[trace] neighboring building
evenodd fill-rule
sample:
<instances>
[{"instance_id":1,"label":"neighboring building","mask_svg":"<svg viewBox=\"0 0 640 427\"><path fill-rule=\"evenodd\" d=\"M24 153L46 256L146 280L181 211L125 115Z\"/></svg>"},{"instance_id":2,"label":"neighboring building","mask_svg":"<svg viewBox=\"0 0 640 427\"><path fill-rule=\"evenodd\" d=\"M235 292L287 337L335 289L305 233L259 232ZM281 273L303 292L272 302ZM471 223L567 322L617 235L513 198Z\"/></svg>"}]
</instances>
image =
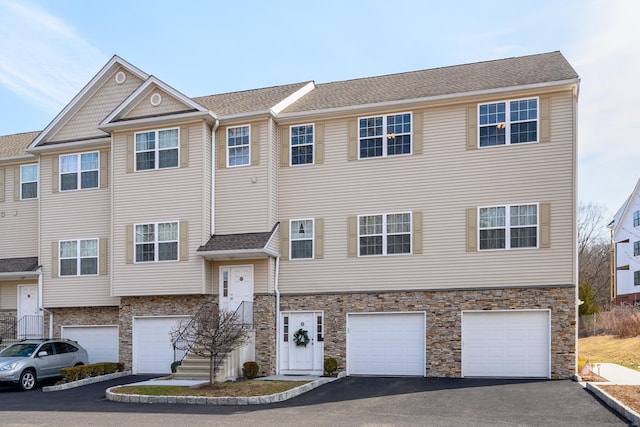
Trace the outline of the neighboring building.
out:
<instances>
[{"instance_id":1,"label":"neighboring building","mask_svg":"<svg viewBox=\"0 0 640 427\"><path fill-rule=\"evenodd\" d=\"M613 255L611 298L617 304L640 305L640 179L631 194L617 212L608 226L611 232L611 251Z\"/></svg>"},{"instance_id":2,"label":"neighboring building","mask_svg":"<svg viewBox=\"0 0 640 427\"><path fill-rule=\"evenodd\" d=\"M191 99L115 55L42 132L0 137L0 309L9 315L44 315L44 334L78 339L95 360L121 360L136 373L167 372L174 356L167 332L209 300L253 318L255 335L250 353L264 373L322 373L324 357L335 357L348 374L567 378L574 373L576 356L576 143L578 75L559 52L322 84L305 82Z\"/></svg>"}]
</instances>

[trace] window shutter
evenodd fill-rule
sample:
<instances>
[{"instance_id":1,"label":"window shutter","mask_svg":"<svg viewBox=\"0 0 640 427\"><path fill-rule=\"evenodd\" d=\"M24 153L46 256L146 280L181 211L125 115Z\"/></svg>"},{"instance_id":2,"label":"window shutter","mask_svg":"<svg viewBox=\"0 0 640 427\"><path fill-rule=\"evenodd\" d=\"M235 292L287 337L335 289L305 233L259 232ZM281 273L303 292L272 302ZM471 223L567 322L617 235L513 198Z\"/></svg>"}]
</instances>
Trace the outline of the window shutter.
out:
<instances>
[{"instance_id":1,"label":"window shutter","mask_svg":"<svg viewBox=\"0 0 640 427\"><path fill-rule=\"evenodd\" d=\"M419 155L423 154L423 146L424 142L423 129L423 112L421 111L419 112L414 112L412 119L413 121L412 126L413 134L412 136L413 150L412 154Z\"/></svg>"},{"instance_id":2,"label":"window shutter","mask_svg":"<svg viewBox=\"0 0 640 427\"><path fill-rule=\"evenodd\" d=\"M188 221L180 221L179 226L179 250L180 254L179 256L180 261L187 261L189 257L188 242Z\"/></svg>"},{"instance_id":3,"label":"window shutter","mask_svg":"<svg viewBox=\"0 0 640 427\"><path fill-rule=\"evenodd\" d=\"M540 142L550 142L550 96L539 97L540 107Z\"/></svg>"},{"instance_id":4,"label":"window shutter","mask_svg":"<svg viewBox=\"0 0 640 427\"><path fill-rule=\"evenodd\" d=\"M52 242L52 256L51 273L51 277L54 278L58 277L59 273L58 271L58 267L59 253L58 252L59 248L57 240L56 242Z\"/></svg>"},{"instance_id":5,"label":"window shutter","mask_svg":"<svg viewBox=\"0 0 640 427\"><path fill-rule=\"evenodd\" d=\"M107 257L108 247L106 238L99 238L99 275L107 275Z\"/></svg>"},{"instance_id":6,"label":"window shutter","mask_svg":"<svg viewBox=\"0 0 640 427\"><path fill-rule=\"evenodd\" d=\"M108 168L109 150L101 150L99 154L100 158L100 188L108 188Z\"/></svg>"},{"instance_id":7,"label":"window shutter","mask_svg":"<svg viewBox=\"0 0 640 427\"><path fill-rule=\"evenodd\" d=\"M281 167L290 167L290 126L284 126L280 128L281 142L280 146L281 150Z\"/></svg>"},{"instance_id":8,"label":"window shutter","mask_svg":"<svg viewBox=\"0 0 640 427\"><path fill-rule=\"evenodd\" d=\"M314 151L313 155L315 164L324 164L324 139L325 127L324 123L314 125Z\"/></svg>"},{"instance_id":9,"label":"window shutter","mask_svg":"<svg viewBox=\"0 0 640 427\"><path fill-rule=\"evenodd\" d=\"M477 107L474 103L474 105L467 107L467 144L466 146L467 150L474 150L478 148L478 140L477 131L478 133L477 124Z\"/></svg>"},{"instance_id":10,"label":"window shutter","mask_svg":"<svg viewBox=\"0 0 640 427\"><path fill-rule=\"evenodd\" d=\"M324 259L324 219L320 218L315 218L314 223L314 259Z\"/></svg>"},{"instance_id":11,"label":"window shutter","mask_svg":"<svg viewBox=\"0 0 640 427\"><path fill-rule=\"evenodd\" d=\"M290 224L289 220L281 220L280 223L281 248L281 260L289 260L289 238Z\"/></svg>"},{"instance_id":12,"label":"window shutter","mask_svg":"<svg viewBox=\"0 0 640 427\"><path fill-rule=\"evenodd\" d=\"M422 212L418 211L416 212L412 212L412 227L413 231L412 242L412 250L411 248L413 254L423 254L423 217Z\"/></svg>"},{"instance_id":13,"label":"window shutter","mask_svg":"<svg viewBox=\"0 0 640 427\"><path fill-rule=\"evenodd\" d=\"M21 178L20 174L21 168L20 166L16 166L14 169L14 198L15 202L20 200L21 190L21 184L20 180Z\"/></svg>"},{"instance_id":14,"label":"window shutter","mask_svg":"<svg viewBox=\"0 0 640 427\"><path fill-rule=\"evenodd\" d=\"M357 231L358 226L357 223L357 216L348 217L348 257L357 257L358 244L357 240L358 236Z\"/></svg>"},{"instance_id":15,"label":"window shutter","mask_svg":"<svg viewBox=\"0 0 640 427\"><path fill-rule=\"evenodd\" d=\"M539 212L540 229L539 233L540 237L539 248L549 248L550 246L551 233L550 232L550 219L551 221L550 203L539 203L540 214Z\"/></svg>"},{"instance_id":16,"label":"window shutter","mask_svg":"<svg viewBox=\"0 0 640 427\"><path fill-rule=\"evenodd\" d=\"M226 168L227 160L227 135L226 128L221 127L216 131L217 159L217 167L221 169Z\"/></svg>"},{"instance_id":17,"label":"window shutter","mask_svg":"<svg viewBox=\"0 0 640 427\"><path fill-rule=\"evenodd\" d=\"M128 134L126 138L127 138L127 149L126 168L126 172L129 173L133 173L134 171L134 161L135 157L134 148L134 138L132 134Z\"/></svg>"},{"instance_id":18,"label":"window shutter","mask_svg":"<svg viewBox=\"0 0 640 427\"><path fill-rule=\"evenodd\" d=\"M4 168L0 168L0 202L4 202L5 200L5 170Z\"/></svg>"},{"instance_id":19,"label":"window shutter","mask_svg":"<svg viewBox=\"0 0 640 427\"><path fill-rule=\"evenodd\" d=\"M467 244L466 251L469 252L477 252L477 208L468 208L466 214L467 237L466 240Z\"/></svg>"},{"instance_id":20,"label":"window shutter","mask_svg":"<svg viewBox=\"0 0 640 427\"><path fill-rule=\"evenodd\" d=\"M52 192L55 193L59 191L59 155L58 157L57 155L52 157Z\"/></svg>"},{"instance_id":21,"label":"window shutter","mask_svg":"<svg viewBox=\"0 0 640 427\"><path fill-rule=\"evenodd\" d=\"M126 257L125 262L127 264L132 264L134 260L134 232L133 225L129 224L126 227L126 236L125 240L126 244L125 257Z\"/></svg>"},{"instance_id":22,"label":"window shutter","mask_svg":"<svg viewBox=\"0 0 640 427\"><path fill-rule=\"evenodd\" d=\"M260 149L259 145L260 137L260 133L261 125L250 125L250 145L251 165L260 165Z\"/></svg>"},{"instance_id":23,"label":"window shutter","mask_svg":"<svg viewBox=\"0 0 640 427\"><path fill-rule=\"evenodd\" d=\"M348 154L347 158L349 161L358 160L358 139L357 132L358 134L357 124L357 120L348 120Z\"/></svg>"},{"instance_id":24,"label":"window shutter","mask_svg":"<svg viewBox=\"0 0 640 427\"><path fill-rule=\"evenodd\" d=\"M189 129L185 127L179 129L180 135L180 168L184 168L188 167L189 155Z\"/></svg>"}]
</instances>

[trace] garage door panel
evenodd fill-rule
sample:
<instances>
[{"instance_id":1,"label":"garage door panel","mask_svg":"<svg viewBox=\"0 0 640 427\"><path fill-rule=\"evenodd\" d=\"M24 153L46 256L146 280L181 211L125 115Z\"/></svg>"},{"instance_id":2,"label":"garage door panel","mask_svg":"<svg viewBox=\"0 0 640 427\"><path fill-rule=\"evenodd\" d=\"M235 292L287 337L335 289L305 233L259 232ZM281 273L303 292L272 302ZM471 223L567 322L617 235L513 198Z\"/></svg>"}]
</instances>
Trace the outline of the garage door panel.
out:
<instances>
[{"instance_id":1,"label":"garage door panel","mask_svg":"<svg viewBox=\"0 0 640 427\"><path fill-rule=\"evenodd\" d=\"M89 363L108 362L119 362L119 334L117 326L63 326L61 329L61 337L76 341L88 351Z\"/></svg>"},{"instance_id":2,"label":"garage door panel","mask_svg":"<svg viewBox=\"0 0 640 427\"><path fill-rule=\"evenodd\" d=\"M359 375L424 375L425 363L425 329L423 313L386 313L372 314L352 314L348 315L349 328L348 333L348 352L347 356L349 373Z\"/></svg>"},{"instance_id":3,"label":"garage door panel","mask_svg":"<svg viewBox=\"0 0 640 427\"><path fill-rule=\"evenodd\" d=\"M181 321L189 317L176 316L174 317L147 317L135 318L133 324L133 335L134 373L170 373L170 368L174 358L173 346L171 342L170 333L173 328Z\"/></svg>"},{"instance_id":4,"label":"garage door panel","mask_svg":"<svg viewBox=\"0 0 640 427\"><path fill-rule=\"evenodd\" d=\"M462 332L463 346L463 376L520 377L548 377L550 356L549 339L550 332L548 311L511 311L507 312L463 312Z\"/></svg>"}]
</instances>

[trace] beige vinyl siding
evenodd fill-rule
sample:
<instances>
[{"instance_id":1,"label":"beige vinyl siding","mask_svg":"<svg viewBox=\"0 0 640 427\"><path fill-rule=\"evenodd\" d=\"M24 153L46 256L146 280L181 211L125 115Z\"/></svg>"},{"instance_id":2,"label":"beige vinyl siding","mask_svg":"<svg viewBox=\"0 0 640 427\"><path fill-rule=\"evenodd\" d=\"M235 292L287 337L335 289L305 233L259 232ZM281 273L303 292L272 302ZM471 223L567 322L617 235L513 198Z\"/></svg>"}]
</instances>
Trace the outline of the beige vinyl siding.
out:
<instances>
[{"instance_id":1,"label":"beige vinyl siding","mask_svg":"<svg viewBox=\"0 0 640 427\"><path fill-rule=\"evenodd\" d=\"M192 107L186 105L172 96L163 91L158 88L155 88L136 105L131 111L126 114L124 118L128 119L151 116L153 115L164 114L183 111L192 109ZM156 93L161 94L162 100L158 106L153 106L151 103L151 96Z\"/></svg>"},{"instance_id":2,"label":"beige vinyl siding","mask_svg":"<svg viewBox=\"0 0 640 427\"><path fill-rule=\"evenodd\" d=\"M380 290L391 289L434 289L506 286L563 285L575 283L574 258L575 237L573 223L574 213L575 163L573 110L575 101L569 91L551 96L551 142L495 147L467 151L466 105L445 106L423 110L423 155L348 161L347 150L343 148L348 124L347 120L326 121L325 130L325 167L331 167L331 173L317 168L280 168L279 218L320 217L324 219L324 260L282 261L279 286L283 293ZM551 248L499 251L466 252L467 208L499 204L516 204L530 202L549 203L551 208ZM348 258L348 218L361 214L401 212L420 212L422 216L422 254Z\"/></svg>"},{"instance_id":3,"label":"beige vinyl siding","mask_svg":"<svg viewBox=\"0 0 640 427\"><path fill-rule=\"evenodd\" d=\"M203 157L201 170L202 180L202 195L203 205L201 221L203 225L202 230L201 242L204 243L209 239L212 233L211 228L212 188L212 174L213 170L211 162L212 160L212 127L209 125L203 122L202 127L202 131L204 134Z\"/></svg>"},{"instance_id":4,"label":"beige vinyl siding","mask_svg":"<svg viewBox=\"0 0 640 427\"><path fill-rule=\"evenodd\" d=\"M20 184L19 180L20 172L20 164L11 166L7 166L0 169L0 173L4 172L5 184L4 188L5 194L5 200L0 206L0 210L4 215L0 220L0 230L4 242L11 242L0 246L0 258L33 257L38 256L38 199L20 200Z\"/></svg>"},{"instance_id":5,"label":"beige vinyl siding","mask_svg":"<svg viewBox=\"0 0 640 427\"><path fill-rule=\"evenodd\" d=\"M98 90L80 109L51 139L51 141L59 141L74 140L102 135L107 136L104 132L97 129L97 125L117 107L133 92L140 86L142 80L123 69L114 71L112 75L107 78L102 86ZM126 75L126 80L123 84L119 85L115 82L115 74L119 71L123 71Z\"/></svg>"},{"instance_id":6,"label":"beige vinyl siding","mask_svg":"<svg viewBox=\"0 0 640 427\"><path fill-rule=\"evenodd\" d=\"M127 138L133 136L133 131L114 134L113 175L113 218L112 251L113 258L112 294L116 296L196 294L206 292L205 274L202 258L196 255L197 248L205 242L206 227L202 222L205 209L203 194L210 184L204 182L202 169L210 159L205 156L206 128L201 121L181 126L181 132L189 132L189 167L173 168L126 173L127 165ZM162 222L175 221L188 223L187 252L183 251L181 244L180 258L188 257L186 261L126 263L126 250L133 251L127 240L130 236L126 229L136 224ZM185 241L183 232L179 240Z\"/></svg>"},{"instance_id":7,"label":"beige vinyl siding","mask_svg":"<svg viewBox=\"0 0 640 427\"><path fill-rule=\"evenodd\" d=\"M251 134L258 128L260 132L259 154L262 160L259 165L255 165L226 168L216 168L216 175L216 234L225 234L270 231L274 224L269 221L268 209L270 198L270 181L269 177L270 167L270 162L266 161L268 154L268 145L266 141L270 133L267 121L252 123ZM223 132L221 137L217 141L218 147L226 145L226 139ZM219 148L218 153L222 152Z\"/></svg>"},{"instance_id":8,"label":"beige vinyl siding","mask_svg":"<svg viewBox=\"0 0 640 427\"><path fill-rule=\"evenodd\" d=\"M103 243L98 248L104 250L105 241L108 250L111 246L109 237L111 233L110 220L110 175L107 188L90 189L60 192L52 192L53 165L55 156L48 155L41 158L41 167L40 176L48 179L41 179L40 205L41 219L40 260L44 274L43 302L45 307L107 306L118 305L120 299L110 296L110 275L58 277L57 271L57 261L54 257L53 248L61 240L100 238ZM106 261L100 252L99 269L106 273L100 263ZM107 268L112 258L107 253ZM101 156L108 151L101 151Z\"/></svg>"},{"instance_id":9,"label":"beige vinyl siding","mask_svg":"<svg viewBox=\"0 0 640 427\"><path fill-rule=\"evenodd\" d=\"M220 268L239 265L253 265L254 283L254 294L272 292L270 286L271 282L269 279L271 267L270 266L270 262L266 259L261 259L257 260L221 260L213 263L213 277L214 281L213 290L213 294L219 294L220 278Z\"/></svg>"},{"instance_id":10,"label":"beige vinyl siding","mask_svg":"<svg viewBox=\"0 0 640 427\"><path fill-rule=\"evenodd\" d=\"M37 281L0 281L0 310L17 310L17 289L18 285L33 284L37 285Z\"/></svg>"},{"instance_id":11,"label":"beige vinyl siding","mask_svg":"<svg viewBox=\"0 0 640 427\"><path fill-rule=\"evenodd\" d=\"M269 190L268 201L268 214L267 223L270 227L274 226L278 219L277 214L278 209L277 205L278 201L278 179L279 157L278 128L273 120L271 118L268 122L267 130L269 138L268 148L269 158L267 159L268 167Z\"/></svg>"}]
</instances>

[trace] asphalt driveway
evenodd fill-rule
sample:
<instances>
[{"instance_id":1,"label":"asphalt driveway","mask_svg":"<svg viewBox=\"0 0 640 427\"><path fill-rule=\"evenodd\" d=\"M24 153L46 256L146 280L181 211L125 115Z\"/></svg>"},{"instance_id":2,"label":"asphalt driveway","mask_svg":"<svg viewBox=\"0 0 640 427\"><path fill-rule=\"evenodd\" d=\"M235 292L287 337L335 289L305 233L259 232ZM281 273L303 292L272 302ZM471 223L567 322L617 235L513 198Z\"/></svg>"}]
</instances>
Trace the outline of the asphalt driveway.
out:
<instances>
[{"instance_id":1,"label":"asphalt driveway","mask_svg":"<svg viewBox=\"0 0 640 427\"><path fill-rule=\"evenodd\" d=\"M459 425L472 426L520 425L543 426L605 426L628 425L577 383L570 381L539 381L460 379L350 377L327 384L290 400L270 405L224 407L199 405L135 404L118 403L105 400L104 390L111 386L145 380L150 376L132 376L58 392L43 393L40 389L29 392L21 392L11 388L0 388L0 417L3 425L102 425L106 426L121 425L248 425L280 426L293 425L418 425L441 426Z\"/></svg>"}]
</instances>

